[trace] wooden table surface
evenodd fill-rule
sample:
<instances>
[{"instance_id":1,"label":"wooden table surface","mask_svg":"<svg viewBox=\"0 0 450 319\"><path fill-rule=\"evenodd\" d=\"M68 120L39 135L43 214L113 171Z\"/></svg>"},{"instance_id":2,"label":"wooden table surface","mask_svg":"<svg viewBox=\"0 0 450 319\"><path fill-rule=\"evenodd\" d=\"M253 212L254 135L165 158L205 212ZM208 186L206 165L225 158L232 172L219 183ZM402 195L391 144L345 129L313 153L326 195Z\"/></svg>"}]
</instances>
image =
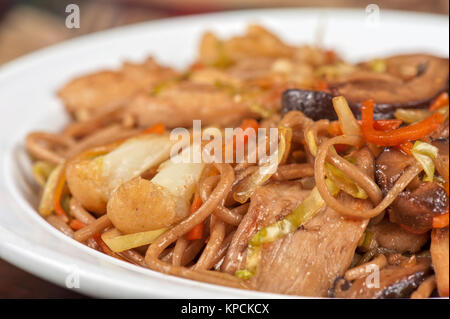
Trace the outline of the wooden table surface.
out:
<instances>
[{"instance_id":1,"label":"wooden table surface","mask_svg":"<svg viewBox=\"0 0 450 319\"><path fill-rule=\"evenodd\" d=\"M76 31L65 28L64 23L64 1L58 1L44 0L36 3L49 3L45 8L19 5L13 5L22 1L6 0L0 0L0 54L0 65L17 57L41 48L73 37L122 25L188 13L194 12L213 11L219 8L252 7L256 4L260 6L273 6L271 0L217 0L213 2L208 0L145 0L73 1L67 2L80 4L83 19L82 27ZM75 292L59 287L27 273L0 259L0 298L87 298ZM324 0L278 0L276 5L321 6L354 7L364 8L368 3L377 3L382 9L386 8L448 14L449 10L449 2L445 0L381 0L377 1L343 0L332 1Z\"/></svg>"}]
</instances>

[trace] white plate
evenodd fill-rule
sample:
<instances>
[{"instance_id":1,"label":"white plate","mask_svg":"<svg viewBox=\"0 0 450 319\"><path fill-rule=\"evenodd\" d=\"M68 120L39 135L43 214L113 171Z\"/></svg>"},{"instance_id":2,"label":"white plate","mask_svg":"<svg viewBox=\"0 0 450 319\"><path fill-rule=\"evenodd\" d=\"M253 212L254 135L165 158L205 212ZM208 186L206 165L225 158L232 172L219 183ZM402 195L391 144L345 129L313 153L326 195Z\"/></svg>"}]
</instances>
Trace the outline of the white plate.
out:
<instances>
[{"instance_id":1,"label":"white plate","mask_svg":"<svg viewBox=\"0 0 450 319\"><path fill-rule=\"evenodd\" d=\"M92 296L103 297L134 298L146 297L177 298L268 298L284 296L226 288L168 276L119 261L90 249L61 234L39 217L34 208L37 200L35 187L30 177L30 163L24 151L23 140L27 132L37 129L57 131L67 119L60 102L55 95L57 89L74 76L101 68L118 66L125 59L138 61L149 55L154 55L161 62L181 68L194 59L200 35L209 28L225 37L243 31L249 22L261 23L278 34L287 41L295 43L313 43L318 24L325 27L324 46L336 49L347 59L355 60L401 52L428 52L448 57L449 39L448 17L442 16L381 11L378 24L373 23L374 16L368 16L364 10L284 9L280 10L256 10L205 15L163 20L121 28L80 38L28 55L0 68L0 257L36 275L62 286L76 284L79 277L79 292Z\"/></svg>"}]
</instances>

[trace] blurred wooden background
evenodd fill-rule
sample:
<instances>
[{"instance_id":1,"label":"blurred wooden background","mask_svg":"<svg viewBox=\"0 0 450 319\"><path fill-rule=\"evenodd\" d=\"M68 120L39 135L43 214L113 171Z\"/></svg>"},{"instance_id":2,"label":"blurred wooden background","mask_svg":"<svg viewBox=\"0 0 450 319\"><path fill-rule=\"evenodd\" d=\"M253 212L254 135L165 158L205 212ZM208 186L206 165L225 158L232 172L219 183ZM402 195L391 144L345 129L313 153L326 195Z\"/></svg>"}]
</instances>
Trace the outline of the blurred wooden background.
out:
<instances>
[{"instance_id":1,"label":"blurred wooden background","mask_svg":"<svg viewBox=\"0 0 450 319\"><path fill-rule=\"evenodd\" d=\"M24 54L69 38L122 25L173 16L214 11L260 7L281 7L286 6L309 7L351 7L364 8L370 3L377 3L381 9L396 9L445 14L449 14L449 0L341 0L199 0L59 0L0 0L0 64L6 62ZM74 3L79 5L81 13L81 28L69 30L65 26L65 6L70 3Z\"/></svg>"},{"instance_id":2,"label":"blurred wooden background","mask_svg":"<svg viewBox=\"0 0 450 319\"><path fill-rule=\"evenodd\" d=\"M17 57L35 50L73 37L122 25L180 15L226 10L260 7L280 7L287 6L310 7L351 7L364 8L371 3L377 3L381 9L394 9L436 13L448 15L449 11L449 0L443 0L336 0L332 1L328 0L69 0L0 0L0 65ZM78 298L83 297L75 292L63 289L26 273L4 261L0 260L0 298ZM79 5L81 13L81 28L69 30L65 26L65 6L70 3L74 3Z\"/></svg>"}]
</instances>

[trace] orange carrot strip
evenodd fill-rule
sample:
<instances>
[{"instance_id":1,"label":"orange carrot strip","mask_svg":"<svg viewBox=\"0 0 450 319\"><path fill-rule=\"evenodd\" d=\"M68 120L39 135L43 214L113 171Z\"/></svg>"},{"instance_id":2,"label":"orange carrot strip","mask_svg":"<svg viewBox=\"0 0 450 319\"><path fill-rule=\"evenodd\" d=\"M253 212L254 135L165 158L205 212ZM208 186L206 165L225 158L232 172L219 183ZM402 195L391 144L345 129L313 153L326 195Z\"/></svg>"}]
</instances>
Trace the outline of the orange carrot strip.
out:
<instances>
[{"instance_id":1,"label":"orange carrot strip","mask_svg":"<svg viewBox=\"0 0 450 319\"><path fill-rule=\"evenodd\" d=\"M342 131L339 121L333 121L329 123L328 129L328 133L332 136L338 136L343 134Z\"/></svg>"},{"instance_id":2,"label":"orange carrot strip","mask_svg":"<svg viewBox=\"0 0 450 319\"><path fill-rule=\"evenodd\" d=\"M203 236L203 229L204 223L202 222L197 225L193 228L187 233L186 238L188 240L192 240L201 239ZM190 210L190 214L192 214L199 209L202 205L203 204L201 199L199 195L196 194L192 203Z\"/></svg>"},{"instance_id":3,"label":"orange carrot strip","mask_svg":"<svg viewBox=\"0 0 450 319\"><path fill-rule=\"evenodd\" d=\"M395 119L391 119L389 120L375 120L374 123L374 129L384 131L388 131L393 130L399 128L402 123L402 120ZM361 121L360 125L362 123Z\"/></svg>"},{"instance_id":4,"label":"orange carrot strip","mask_svg":"<svg viewBox=\"0 0 450 319\"><path fill-rule=\"evenodd\" d=\"M62 209L61 201L62 193L66 182L65 169L66 168L63 168L56 187L53 198L53 208L55 212L55 214L63 218L63 219L66 223L69 222L69 218L67 214L63 208Z\"/></svg>"},{"instance_id":5,"label":"orange carrot strip","mask_svg":"<svg viewBox=\"0 0 450 319\"><path fill-rule=\"evenodd\" d=\"M143 130L142 133L145 134L163 134L166 130L166 129L165 125L161 123L158 123L148 128Z\"/></svg>"},{"instance_id":6,"label":"orange carrot strip","mask_svg":"<svg viewBox=\"0 0 450 319\"><path fill-rule=\"evenodd\" d=\"M447 92L443 92L433 101L429 108L429 110L433 111L437 110L442 107L447 106L449 103L449 96Z\"/></svg>"},{"instance_id":7,"label":"orange carrot strip","mask_svg":"<svg viewBox=\"0 0 450 319\"><path fill-rule=\"evenodd\" d=\"M433 228L443 228L449 225L449 214L448 212L445 214L443 214L433 217Z\"/></svg>"},{"instance_id":8,"label":"orange carrot strip","mask_svg":"<svg viewBox=\"0 0 450 319\"><path fill-rule=\"evenodd\" d=\"M412 155L412 151L413 145L411 142L405 142L407 143L400 144L396 146L399 149L406 154L411 155Z\"/></svg>"},{"instance_id":9,"label":"orange carrot strip","mask_svg":"<svg viewBox=\"0 0 450 319\"><path fill-rule=\"evenodd\" d=\"M85 224L79 220L77 219L73 219L70 223L69 225L72 229L76 231L77 230L81 229L87 225Z\"/></svg>"},{"instance_id":10,"label":"orange carrot strip","mask_svg":"<svg viewBox=\"0 0 450 319\"><path fill-rule=\"evenodd\" d=\"M241 136L245 137L244 138L244 143L247 143L250 136L252 136L257 133L259 126L258 122L256 120L252 119L244 119L239 127L243 130L242 134L236 134L233 136L233 140L229 143L232 143L233 148L233 158L234 158L236 154L236 150L239 146L238 142L241 142L242 140ZM225 154L226 150L230 149L223 145L223 154ZM245 132L248 129L252 129L249 135L246 135Z\"/></svg>"},{"instance_id":11,"label":"orange carrot strip","mask_svg":"<svg viewBox=\"0 0 450 319\"><path fill-rule=\"evenodd\" d=\"M373 121L373 125L374 129L382 131L390 131L399 128L402 123L402 121L397 119L390 119L388 120L375 120ZM334 122L330 122L330 124L328 128L328 133L332 136L336 136L341 135L343 134L340 125L338 121L332 121ZM362 125L362 121L358 120L358 124Z\"/></svg>"},{"instance_id":12,"label":"orange carrot strip","mask_svg":"<svg viewBox=\"0 0 450 319\"><path fill-rule=\"evenodd\" d=\"M374 127L373 113L374 109L374 104L373 100L368 100L363 103L361 110L362 114L362 125L363 133L367 142L382 146L393 146L416 140L427 136L440 127L444 120L444 116L439 113L435 113L424 120L418 123L403 127L390 131L377 131Z\"/></svg>"},{"instance_id":13,"label":"orange carrot strip","mask_svg":"<svg viewBox=\"0 0 450 319\"><path fill-rule=\"evenodd\" d=\"M329 87L327 82L321 79L317 80L315 87L316 90L319 91L327 92L329 91Z\"/></svg>"}]
</instances>

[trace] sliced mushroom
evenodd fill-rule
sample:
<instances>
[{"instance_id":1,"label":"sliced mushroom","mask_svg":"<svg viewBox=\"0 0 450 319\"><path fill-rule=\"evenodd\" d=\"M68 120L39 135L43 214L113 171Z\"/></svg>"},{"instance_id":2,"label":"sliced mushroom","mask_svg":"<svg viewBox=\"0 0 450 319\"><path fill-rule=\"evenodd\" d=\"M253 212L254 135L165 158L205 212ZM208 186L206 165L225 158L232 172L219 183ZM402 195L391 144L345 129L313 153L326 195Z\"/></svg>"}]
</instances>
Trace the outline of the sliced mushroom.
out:
<instances>
[{"instance_id":1,"label":"sliced mushroom","mask_svg":"<svg viewBox=\"0 0 450 319\"><path fill-rule=\"evenodd\" d=\"M388 249L400 253L417 253L425 245L429 238L428 234L414 234L405 230L398 225L391 222L385 217L381 222L375 225L371 225L367 228L372 234L379 247Z\"/></svg>"},{"instance_id":2,"label":"sliced mushroom","mask_svg":"<svg viewBox=\"0 0 450 319\"><path fill-rule=\"evenodd\" d=\"M392 117L396 109L401 107L406 108L420 108L427 107L432 99L436 97L442 92L448 90L448 81L449 63L448 59L422 54L413 54L409 55L402 55L390 57L385 59L386 67L386 73L380 73L368 70L367 63L363 63L360 71L342 76L329 85L333 95L344 95L350 103L356 106L360 106L363 101L369 98L373 98L376 104L375 111L375 118L382 118Z\"/></svg>"},{"instance_id":3,"label":"sliced mushroom","mask_svg":"<svg viewBox=\"0 0 450 319\"><path fill-rule=\"evenodd\" d=\"M379 270L379 276L374 275L374 270L368 271L368 276L360 278L351 283L342 278L337 278L330 293L331 297L344 298L386 299L389 298L407 298L423 281L431 272L430 261L426 258L421 258L414 264L391 265ZM373 278L369 276L373 274Z\"/></svg>"},{"instance_id":4,"label":"sliced mushroom","mask_svg":"<svg viewBox=\"0 0 450 319\"><path fill-rule=\"evenodd\" d=\"M447 59L421 54L395 56L385 59L386 71L382 73L370 70L367 63L363 63L353 72L343 74L329 84L330 93L316 91L292 89L284 92L282 99L282 114L286 113L292 110L298 110L314 120L324 119L337 120L332 104L331 99L335 96L343 95L347 100L354 114L360 118L360 108L363 101L372 98L375 102L374 118L392 118L396 109L401 108L424 108L429 106L430 102L442 92L448 90L448 73L449 63Z\"/></svg>"},{"instance_id":5,"label":"sliced mushroom","mask_svg":"<svg viewBox=\"0 0 450 319\"><path fill-rule=\"evenodd\" d=\"M406 228L417 233L423 233L429 231L432 227L433 217L444 213L448 210L449 200L445 190L438 184L434 182L422 182L418 179L400 194L388 209L391 222L406 226ZM376 161L376 181L381 188L383 193L387 194L403 172L415 159L394 148L386 148L378 157Z\"/></svg>"},{"instance_id":6,"label":"sliced mushroom","mask_svg":"<svg viewBox=\"0 0 450 319\"><path fill-rule=\"evenodd\" d=\"M322 119L337 120L337 116L334 110L332 102L333 95L325 92L294 89L289 89L284 92L282 96L282 113L283 115L293 110L300 111L305 115L315 121Z\"/></svg>"}]
</instances>

